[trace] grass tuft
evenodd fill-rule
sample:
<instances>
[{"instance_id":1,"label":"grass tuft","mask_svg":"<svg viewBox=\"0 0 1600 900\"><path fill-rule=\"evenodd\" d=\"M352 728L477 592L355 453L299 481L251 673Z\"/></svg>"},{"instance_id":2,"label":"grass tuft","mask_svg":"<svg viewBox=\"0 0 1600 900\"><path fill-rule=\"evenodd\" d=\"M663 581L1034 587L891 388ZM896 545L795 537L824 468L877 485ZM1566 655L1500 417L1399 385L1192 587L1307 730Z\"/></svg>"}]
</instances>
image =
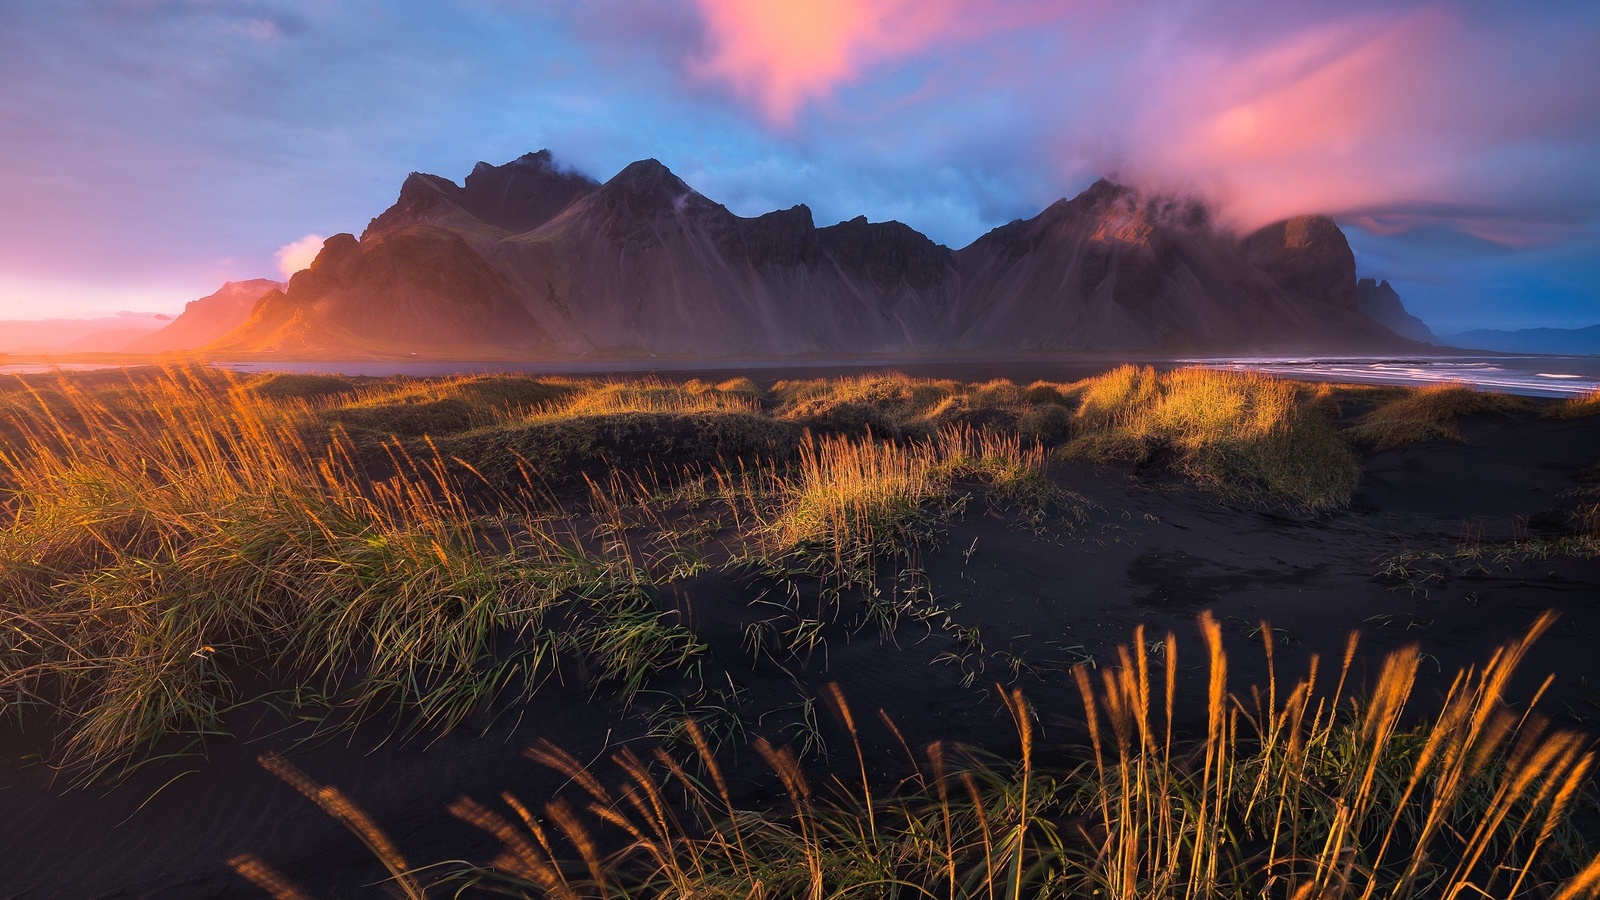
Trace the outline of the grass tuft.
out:
<instances>
[{"instance_id":1,"label":"grass tuft","mask_svg":"<svg viewBox=\"0 0 1600 900\"><path fill-rule=\"evenodd\" d=\"M1546 413L1549 417L1563 419L1583 418L1600 414L1600 388L1566 399L1551 408Z\"/></svg>"},{"instance_id":2,"label":"grass tuft","mask_svg":"<svg viewBox=\"0 0 1600 900\"><path fill-rule=\"evenodd\" d=\"M1257 374L1189 367L1161 374L1149 367L1124 366L1082 384L1072 441L1062 450L1066 456L1096 460L1129 460L1143 466L1168 464L1203 487L1231 499L1265 505L1282 504L1313 512L1346 506L1360 474L1352 453L1334 429L1319 389Z\"/></svg>"},{"instance_id":3,"label":"grass tuft","mask_svg":"<svg viewBox=\"0 0 1600 900\"><path fill-rule=\"evenodd\" d=\"M174 733L215 734L227 709L242 700L235 676L251 669L363 716L398 704L420 724L446 729L505 690L531 690L553 667L569 640L550 626L575 615L575 606L632 590L637 579L626 562L587 555L572 541L531 522L487 522L470 511L444 459L391 448L393 476L373 482L356 470L347 445L337 439L320 452L300 437L312 428L313 412L302 402L278 404L249 391L216 388L208 375L177 369L158 379L133 382L112 406L65 380L57 386L60 402L13 409L7 423L22 437L0 451L0 597L0 709L11 713L35 705L56 711L67 724L59 755L98 772ZM505 534L503 551L479 547L484 527ZM509 649L500 637L519 637Z\"/></svg>"},{"instance_id":4,"label":"grass tuft","mask_svg":"<svg viewBox=\"0 0 1600 900\"><path fill-rule=\"evenodd\" d=\"M1587 738L1507 708L1508 687L1533 642L1554 620L1548 613L1482 665L1458 673L1435 715L1420 719L1412 704L1420 655L1414 646L1387 655L1369 692L1347 695L1358 636L1352 634L1341 666L1324 675L1314 657L1303 679L1230 694L1219 624L1205 613L1200 620L1208 685L1203 710L1176 709L1177 644L1173 637L1147 643L1139 629L1111 669L1074 671L1089 737L1079 765L1059 770L1040 765L1033 710L1019 691L999 691L1019 741L1015 757L1001 760L937 741L915 754L891 721L884 722L908 755L905 776L891 783L873 779L854 712L835 686L826 695L847 730L856 758L821 789L793 752L756 738L755 748L782 789L774 806L756 809L737 803L712 748L692 718L683 726L695 751L691 766L659 749L646 758L627 748L612 756L624 784L610 789L569 754L543 744L528 755L566 776L585 797L580 811L562 797L543 805L543 814L503 793L505 813L463 798L450 811L499 840L502 852L486 865L466 865L432 885L441 897L465 884L521 895L580 899L625 896L816 898L858 895L946 898L1185 898L1480 897L1576 900L1600 889L1600 854L1579 820L1593 800L1594 753ZM400 852L341 805L331 810L389 864ZM326 809L327 787L314 793L281 762L266 762ZM1197 735L1175 735L1174 722L1195 718L1204 721ZM394 872L402 889L417 884L405 870Z\"/></svg>"},{"instance_id":5,"label":"grass tuft","mask_svg":"<svg viewBox=\"0 0 1600 900\"><path fill-rule=\"evenodd\" d=\"M1509 395L1476 391L1464 385L1445 383L1410 390L1380 405L1346 432L1353 440L1372 445L1379 451L1415 443L1434 441L1465 442L1456 424L1463 418L1492 414L1502 415L1527 408L1526 401Z\"/></svg>"}]
</instances>

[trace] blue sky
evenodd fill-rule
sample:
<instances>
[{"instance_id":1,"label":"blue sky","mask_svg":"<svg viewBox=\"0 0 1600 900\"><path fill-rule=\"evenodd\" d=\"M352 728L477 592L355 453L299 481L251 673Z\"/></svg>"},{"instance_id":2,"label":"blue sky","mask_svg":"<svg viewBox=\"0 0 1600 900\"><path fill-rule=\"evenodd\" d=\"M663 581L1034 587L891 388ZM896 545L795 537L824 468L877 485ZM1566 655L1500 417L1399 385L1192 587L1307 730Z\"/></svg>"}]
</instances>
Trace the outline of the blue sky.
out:
<instances>
[{"instance_id":1,"label":"blue sky","mask_svg":"<svg viewBox=\"0 0 1600 900\"><path fill-rule=\"evenodd\" d=\"M0 319L92 315L127 309L174 312L228 279L278 275L277 251L307 236L359 230L389 204L410 170L461 179L478 159L499 163L540 147L602 181L636 158L657 157L705 194L745 216L806 202L823 225L858 215L903 221L954 247L1110 174L1157 189L1203 194L1239 229L1297 212L1332 212L1350 234L1362 275L1391 279L1411 308L1441 331L1480 327L1578 326L1600 322L1600 53L1600 3L1316 3L1246 0L1027 2L1023 0L824 0L792 5L740 0L674 2L271 0L0 0Z\"/></svg>"}]
</instances>

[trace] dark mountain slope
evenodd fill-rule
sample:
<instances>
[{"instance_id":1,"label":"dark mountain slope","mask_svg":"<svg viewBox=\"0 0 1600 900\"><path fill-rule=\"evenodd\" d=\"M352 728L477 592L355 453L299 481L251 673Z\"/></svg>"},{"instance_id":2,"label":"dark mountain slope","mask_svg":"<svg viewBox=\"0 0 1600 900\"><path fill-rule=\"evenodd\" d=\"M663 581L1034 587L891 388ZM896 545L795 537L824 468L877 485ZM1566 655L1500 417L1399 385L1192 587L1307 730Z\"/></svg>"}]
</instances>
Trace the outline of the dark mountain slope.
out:
<instances>
[{"instance_id":1,"label":"dark mountain slope","mask_svg":"<svg viewBox=\"0 0 1600 900\"><path fill-rule=\"evenodd\" d=\"M967 349L1119 349L1244 351L1322 347L1329 349L1404 343L1354 310L1355 263L1341 232L1327 219L1294 220L1265 227L1240 242L1214 227L1206 210L1198 202L1142 195L1127 187L1101 180L1075 199L1058 201L1034 219L1016 221L991 232L959 252L962 328L953 341Z\"/></svg>"},{"instance_id":2,"label":"dark mountain slope","mask_svg":"<svg viewBox=\"0 0 1600 900\"><path fill-rule=\"evenodd\" d=\"M1286 220L1238 240L1215 226L1197 201L1155 197L1104 180L1034 217L1000 227L957 253L897 222L869 223L862 217L819 230L805 205L744 219L699 193L655 160L636 161L603 185L560 169L541 151L499 167L479 164L463 186L423 173L408 177L395 204L371 223L360 241L340 235L268 310L216 345L217 350L297 347L335 354L341 342L367 353L475 348L570 354L718 356L1103 349L1207 351L1382 351L1415 347L1359 312L1353 255L1335 223L1321 216Z\"/></svg>"},{"instance_id":3,"label":"dark mountain slope","mask_svg":"<svg viewBox=\"0 0 1600 900\"><path fill-rule=\"evenodd\" d=\"M310 268L295 274L285 292L271 291L258 302L248 322L210 346L213 351L305 353L507 350L541 350L546 338L512 294L507 284L458 234L444 227L421 225L388 230L361 242L348 233L331 237Z\"/></svg>"},{"instance_id":4,"label":"dark mountain slope","mask_svg":"<svg viewBox=\"0 0 1600 900\"><path fill-rule=\"evenodd\" d=\"M1444 343L1423 321L1407 312L1398 294L1387 280L1380 282L1370 278L1357 281L1357 298L1358 308L1363 314L1408 339L1438 345Z\"/></svg>"}]
</instances>

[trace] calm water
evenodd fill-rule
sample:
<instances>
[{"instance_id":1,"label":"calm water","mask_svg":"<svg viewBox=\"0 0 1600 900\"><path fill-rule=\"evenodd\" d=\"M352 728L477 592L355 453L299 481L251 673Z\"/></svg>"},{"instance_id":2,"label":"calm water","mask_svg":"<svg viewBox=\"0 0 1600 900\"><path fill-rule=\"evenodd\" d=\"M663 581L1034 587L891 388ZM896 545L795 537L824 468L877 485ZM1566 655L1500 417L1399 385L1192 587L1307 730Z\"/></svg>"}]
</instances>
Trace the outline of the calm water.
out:
<instances>
[{"instance_id":1,"label":"calm water","mask_svg":"<svg viewBox=\"0 0 1600 900\"><path fill-rule=\"evenodd\" d=\"M279 372L428 377L470 374L508 373L538 375L634 375L654 373L682 377L724 377L746 373L758 381L846 374L894 369L918 376L980 380L1005 377L1015 381L1078 379L1110 367L1122 360L1105 356L966 357L918 357L830 359L666 360L519 362L357 361L283 361L215 364L240 373ZM1194 365L1263 372L1298 379L1401 385L1458 382L1482 389L1532 396L1561 397L1600 389L1600 356L1479 356L1421 358L1277 357L1135 359L1159 366ZM90 364L38 365L0 365L0 374L29 374L53 371L83 371L112 367Z\"/></svg>"}]
</instances>

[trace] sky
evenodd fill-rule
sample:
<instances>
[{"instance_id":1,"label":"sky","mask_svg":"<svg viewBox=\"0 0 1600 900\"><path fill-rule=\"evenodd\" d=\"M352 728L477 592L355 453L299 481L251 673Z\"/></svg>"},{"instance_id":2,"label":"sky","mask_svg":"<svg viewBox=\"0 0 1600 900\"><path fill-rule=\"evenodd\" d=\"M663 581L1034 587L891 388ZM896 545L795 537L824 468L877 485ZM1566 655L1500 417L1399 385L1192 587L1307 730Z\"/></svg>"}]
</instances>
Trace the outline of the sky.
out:
<instances>
[{"instance_id":1,"label":"sky","mask_svg":"<svg viewBox=\"0 0 1600 900\"><path fill-rule=\"evenodd\" d=\"M324 235L359 231L393 201L407 172L425 171L460 181L478 160L500 163L545 147L562 163L604 181L634 159L657 157L698 190L744 216L805 202L821 226L857 216L900 220L955 248L1109 175L1154 191L1199 194L1240 232L1289 215L1323 211L1341 222L1356 252L1359 275L1391 280L1409 307L1442 334L1471 328L1576 327L1600 323L1600 20L1595 0L1407 2L1268 0L134 0L0 0L0 319L103 315L121 310L172 312L230 279L277 277L309 262Z\"/></svg>"}]
</instances>

